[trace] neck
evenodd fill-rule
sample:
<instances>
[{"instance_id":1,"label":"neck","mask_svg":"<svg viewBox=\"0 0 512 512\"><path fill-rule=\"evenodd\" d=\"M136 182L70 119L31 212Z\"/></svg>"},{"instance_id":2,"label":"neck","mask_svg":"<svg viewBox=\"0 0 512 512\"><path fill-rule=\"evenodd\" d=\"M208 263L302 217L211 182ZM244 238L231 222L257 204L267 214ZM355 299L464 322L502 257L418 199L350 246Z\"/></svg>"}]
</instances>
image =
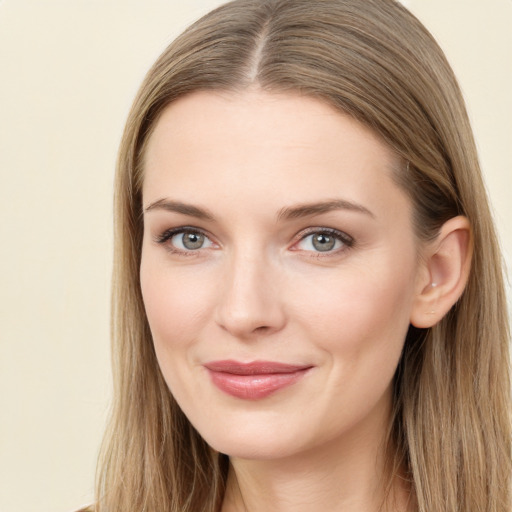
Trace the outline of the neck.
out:
<instances>
[{"instance_id":1,"label":"neck","mask_svg":"<svg viewBox=\"0 0 512 512\"><path fill-rule=\"evenodd\" d=\"M333 512L407 512L409 491L398 476L391 481L385 458L387 439L386 428L379 428L380 435L375 435L375 429L365 430L365 426L360 424L341 439L337 439L292 456L269 460L250 460L232 457L222 512L315 512L322 510Z\"/></svg>"}]
</instances>

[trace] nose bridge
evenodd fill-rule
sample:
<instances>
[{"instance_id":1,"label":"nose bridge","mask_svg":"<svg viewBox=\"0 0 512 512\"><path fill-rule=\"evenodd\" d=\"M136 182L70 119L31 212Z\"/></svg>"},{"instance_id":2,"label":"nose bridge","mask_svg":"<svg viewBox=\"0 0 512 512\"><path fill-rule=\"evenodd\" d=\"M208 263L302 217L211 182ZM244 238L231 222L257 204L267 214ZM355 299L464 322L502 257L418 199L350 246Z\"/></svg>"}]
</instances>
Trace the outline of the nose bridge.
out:
<instances>
[{"instance_id":1,"label":"nose bridge","mask_svg":"<svg viewBox=\"0 0 512 512\"><path fill-rule=\"evenodd\" d=\"M279 269L270 262L264 250L260 250L256 247L245 246L234 250L231 257L227 259L218 308L217 315L217 321L220 326L236 337L246 337L256 332L274 332L282 328L285 322L284 311L280 293Z\"/></svg>"}]
</instances>

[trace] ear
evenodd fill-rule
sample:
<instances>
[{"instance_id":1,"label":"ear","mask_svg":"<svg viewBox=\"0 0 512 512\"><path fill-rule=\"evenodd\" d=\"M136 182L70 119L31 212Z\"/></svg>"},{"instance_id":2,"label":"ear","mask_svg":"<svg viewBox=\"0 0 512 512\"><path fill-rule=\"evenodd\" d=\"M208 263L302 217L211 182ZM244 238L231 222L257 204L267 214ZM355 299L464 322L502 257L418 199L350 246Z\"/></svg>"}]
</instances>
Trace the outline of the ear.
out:
<instances>
[{"instance_id":1,"label":"ear","mask_svg":"<svg viewBox=\"0 0 512 512\"><path fill-rule=\"evenodd\" d=\"M443 318L462 295L468 279L470 268L473 248L470 224L467 218L462 216L457 216L447 221L442 227L436 239L426 245L423 251L423 259L424 271L419 273L419 279L410 319L411 324L419 328L428 328L436 324Z\"/></svg>"}]
</instances>

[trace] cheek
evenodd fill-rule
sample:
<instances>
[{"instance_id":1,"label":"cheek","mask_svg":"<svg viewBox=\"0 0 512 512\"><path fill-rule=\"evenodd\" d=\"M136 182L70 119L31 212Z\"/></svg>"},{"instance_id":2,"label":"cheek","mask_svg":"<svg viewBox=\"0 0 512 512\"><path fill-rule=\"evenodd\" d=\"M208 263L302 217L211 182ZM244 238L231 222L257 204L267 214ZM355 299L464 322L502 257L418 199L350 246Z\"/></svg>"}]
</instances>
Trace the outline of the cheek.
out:
<instances>
[{"instance_id":1,"label":"cheek","mask_svg":"<svg viewBox=\"0 0 512 512\"><path fill-rule=\"evenodd\" d=\"M371 361L372 354L376 358L395 360L399 357L408 328L413 298L414 269L409 261L396 267L385 261L383 265L363 268L351 268L335 276L330 276L323 281L317 281L315 287L296 291L296 296L302 297L299 307L302 312L301 316L298 312L293 316L302 319L302 327L310 331L310 338L317 340L327 352L345 356L339 359L347 363L356 360L364 355Z\"/></svg>"},{"instance_id":2,"label":"cheek","mask_svg":"<svg viewBox=\"0 0 512 512\"><path fill-rule=\"evenodd\" d=\"M178 268L169 269L167 265L157 261L151 264L149 259L143 260L141 267L141 287L146 314L150 328L157 360L165 380L179 404L195 404L193 380L189 372L195 367L191 348L200 337L210 315L212 299L210 288L204 286L204 276L199 276L197 272L193 274Z\"/></svg>"},{"instance_id":3,"label":"cheek","mask_svg":"<svg viewBox=\"0 0 512 512\"><path fill-rule=\"evenodd\" d=\"M164 347L177 348L190 342L195 338L209 315L212 302L211 287L205 286L205 278L197 272L192 274L181 269L172 268L172 270L157 262L143 259L141 266L141 287L146 313L157 351Z\"/></svg>"},{"instance_id":4,"label":"cheek","mask_svg":"<svg viewBox=\"0 0 512 512\"><path fill-rule=\"evenodd\" d=\"M390 272L386 274L383 267L381 272L353 272L353 279L347 274L326 282L323 289L329 293L318 293L319 288L303 302L303 312L301 328L322 352L328 373L324 388L325 392L317 397L320 406L332 420L333 436L341 423L346 429L359 422L379 403L389 401L391 385L399 360L409 325L410 306L412 302L411 277L405 268L402 276Z\"/></svg>"}]
</instances>

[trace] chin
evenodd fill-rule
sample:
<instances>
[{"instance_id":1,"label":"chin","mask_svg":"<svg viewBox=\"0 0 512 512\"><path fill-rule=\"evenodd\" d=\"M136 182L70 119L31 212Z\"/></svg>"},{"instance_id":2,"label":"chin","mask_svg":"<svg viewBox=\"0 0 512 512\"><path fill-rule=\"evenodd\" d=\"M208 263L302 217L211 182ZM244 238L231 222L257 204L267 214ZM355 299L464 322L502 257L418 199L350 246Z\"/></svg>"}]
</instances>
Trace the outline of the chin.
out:
<instances>
[{"instance_id":1,"label":"chin","mask_svg":"<svg viewBox=\"0 0 512 512\"><path fill-rule=\"evenodd\" d=\"M326 448L329 452L337 449L336 446L343 437L338 431L330 431L318 432L319 428L308 429L308 425L301 427L293 420L284 425L281 423L264 425L255 423L245 428L239 424L224 428L222 432L200 432L203 438L213 449L230 457L239 459L266 461L292 459L303 456L309 457L312 453L322 454Z\"/></svg>"},{"instance_id":2,"label":"chin","mask_svg":"<svg viewBox=\"0 0 512 512\"><path fill-rule=\"evenodd\" d=\"M223 440L217 443L207 443L217 451L233 458L249 460L266 460L283 459L292 456L297 450L297 446L293 450L278 440L267 440L264 443L261 438L256 440L242 439L237 439Z\"/></svg>"},{"instance_id":3,"label":"chin","mask_svg":"<svg viewBox=\"0 0 512 512\"><path fill-rule=\"evenodd\" d=\"M296 436L282 428L273 428L269 426L261 428L254 424L245 428L241 425L231 424L230 426L224 425L217 431L197 429L201 436L213 449L230 457L251 460L269 460L289 457L305 448L303 439L297 439Z\"/></svg>"}]
</instances>

